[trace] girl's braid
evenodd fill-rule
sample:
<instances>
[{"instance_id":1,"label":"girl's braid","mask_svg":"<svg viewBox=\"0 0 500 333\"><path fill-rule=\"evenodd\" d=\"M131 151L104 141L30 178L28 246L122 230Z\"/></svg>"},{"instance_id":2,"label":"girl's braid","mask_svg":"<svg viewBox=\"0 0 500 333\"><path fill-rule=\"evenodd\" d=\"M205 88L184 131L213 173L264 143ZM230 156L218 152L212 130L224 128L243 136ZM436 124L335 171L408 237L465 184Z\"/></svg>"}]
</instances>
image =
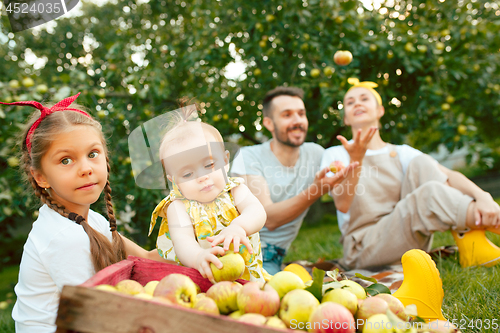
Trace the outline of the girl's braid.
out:
<instances>
[{"instance_id":1,"label":"girl's braid","mask_svg":"<svg viewBox=\"0 0 500 333\"><path fill-rule=\"evenodd\" d=\"M113 238L113 247L115 251L117 257L117 261L121 260L126 259L127 255L126 256L125 246L122 237L118 234L117 229L117 224L112 202L112 197L111 195L112 191L110 185L109 178L111 167L110 169L110 164L108 155L106 155L107 168L108 174L108 178L106 184L104 188L104 197L106 205L109 223Z\"/></svg>"}]
</instances>

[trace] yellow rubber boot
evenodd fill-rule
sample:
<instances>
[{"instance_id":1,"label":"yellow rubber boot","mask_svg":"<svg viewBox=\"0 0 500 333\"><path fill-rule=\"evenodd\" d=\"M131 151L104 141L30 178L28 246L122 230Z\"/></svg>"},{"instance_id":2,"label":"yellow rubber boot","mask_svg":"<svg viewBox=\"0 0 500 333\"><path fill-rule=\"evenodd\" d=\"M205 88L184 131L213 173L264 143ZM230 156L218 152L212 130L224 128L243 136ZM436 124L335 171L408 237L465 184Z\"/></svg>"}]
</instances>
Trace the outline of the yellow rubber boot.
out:
<instances>
[{"instance_id":1,"label":"yellow rubber boot","mask_svg":"<svg viewBox=\"0 0 500 333\"><path fill-rule=\"evenodd\" d=\"M428 321L441 320L446 320L443 315L441 309L444 293L442 287L442 283L439 272L436 267L435 263L427 253L418 249L413 249L408 251L403 255L401 260L403 269L404 280L401 286L393 295L401 301L405 307L412 304L416 304L418 316Z\"/></svg>"},{"instance_id":2,"label":"yellow rubber boot","mask_svg":"<svg viewBox=\"0 0 500 333\"><path fill-rule=\"evenodd\" d=\"M465 233L459 233L451 231L459 250L459 260L462 267L470 267L482 265L483 266L490 267L500 263L500 249L487 238L485 234L485 230L472 230Z\"/></svg>"}]
</instances>

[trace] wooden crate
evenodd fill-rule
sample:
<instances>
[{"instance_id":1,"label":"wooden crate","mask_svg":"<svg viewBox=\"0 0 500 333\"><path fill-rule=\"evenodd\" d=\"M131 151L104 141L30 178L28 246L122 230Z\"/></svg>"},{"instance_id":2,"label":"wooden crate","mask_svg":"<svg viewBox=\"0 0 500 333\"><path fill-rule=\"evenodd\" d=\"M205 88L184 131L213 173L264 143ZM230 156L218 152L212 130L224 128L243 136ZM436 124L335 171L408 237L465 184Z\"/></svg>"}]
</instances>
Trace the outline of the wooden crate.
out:
<instances>
[{"instance_id":1,"label":"wooden crate","mask_svg":"<svg viewBox=\"0 0 500 333\"><path fill-rule=\"evenodd\" d=\"M127 295L111 293L92 288L100 284L107 284L114 285L121 280L128 279L136 280L143 285L152 280L161 280L164 276L174 273L180 273L189 276L205 292L212 285L209 280L202 277L197 270L130 256L128 259L105 268L80 286L64 286L60 299L58 315L56 322L58 328L56 333L134 333L189 332L218 333L283 332L283 330L243 323L225 316L217 316L191 309L186 309L171 305L154 303ZM247 281L237 280L243 284Z\"/></svg>"}]
</instances>

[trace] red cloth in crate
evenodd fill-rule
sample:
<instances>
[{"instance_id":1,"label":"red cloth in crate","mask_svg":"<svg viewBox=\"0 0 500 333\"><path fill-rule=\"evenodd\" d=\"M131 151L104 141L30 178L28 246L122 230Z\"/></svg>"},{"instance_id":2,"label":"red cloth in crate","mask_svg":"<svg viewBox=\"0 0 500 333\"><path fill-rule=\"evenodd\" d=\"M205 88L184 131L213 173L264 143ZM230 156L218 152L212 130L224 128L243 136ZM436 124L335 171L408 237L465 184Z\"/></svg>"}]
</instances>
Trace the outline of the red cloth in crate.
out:
<instances>
[{"instance_id":1,"label":"red cloth in crate","mask_svg":"<svg viewBox=\"0 0 500 333\"><path fill-rule=\"evenodd\" d=\"M158 281L168 275L175 273L183 274L191 278L200 288L202 292L206 292L213 284L207 279L202 277L200 273L196 269L172 264L164 263L138 257L130 256L127 259L107 267L97 273L91 278L80 286L93 287L102 284L116 285L120 281L127 279L131 279L140 282L143 286L148 282L154 280ZM239 279L238 282L244 284L249 281Z\"/></svg>"}]
</instances>

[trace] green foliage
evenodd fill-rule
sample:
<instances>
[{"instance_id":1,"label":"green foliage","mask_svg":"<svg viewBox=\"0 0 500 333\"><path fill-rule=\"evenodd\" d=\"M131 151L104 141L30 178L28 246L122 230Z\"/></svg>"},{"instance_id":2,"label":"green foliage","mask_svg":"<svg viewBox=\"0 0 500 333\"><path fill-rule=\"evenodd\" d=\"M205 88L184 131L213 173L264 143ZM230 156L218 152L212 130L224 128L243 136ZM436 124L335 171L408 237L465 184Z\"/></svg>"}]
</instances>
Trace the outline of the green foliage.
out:
<instances>
[{"instance_id":1,"label":"green foliage","mask_svg":"<svg viewBox=\"0 0 500 333\"><path fill-rule=\"evenodd\" d=\"M498 167L500 138L496 133L500 118L500 59L499 10L497 2L477 1L395 0L373 11L367 10L356 0L226 1L130 1L100 4L84 3L81 16L60 19L44 28L11 34L6 14L0 17L0 101L60 99L81 91L78 102L87 106L108 132L112 163L111 185L114 190L116 211L125 213L127 204L135 214L124 233L137 229L131 236L143 246L152 247L156 237L146 238L151 210L166 193L138 188L131 173L127 142L128 133L144 122L177 107L177 99L185 95L201 102L203 119L215 125L227 139L237 133L241 143L255 143L262 129L261 100L266 91L278 85L295 85L305 89L310 128L308 139L327 147L338 143L335 138L337 134L350 135L341 125L342 94L347 90L346 79L353 76L377 82L386 108L381 137L395 143L408 143L428 153L443 143L450 151L467 143L479 158L479 166L484 169ZM14 239L8 248L19 248L19 225L28 229L38 202L29 197L15 170L15 137L31 110L27 108L0 106L0 240ZM226 65L237 60L247 65L239 79L226 78ZM348 66L338 66L332 61L336 50L350 50L355 58ZM3 263L18 259L18 253L1 249L0 256ZM311 69L320 69L320 75L312 78Z\"/></svg>"}]
</instances>

